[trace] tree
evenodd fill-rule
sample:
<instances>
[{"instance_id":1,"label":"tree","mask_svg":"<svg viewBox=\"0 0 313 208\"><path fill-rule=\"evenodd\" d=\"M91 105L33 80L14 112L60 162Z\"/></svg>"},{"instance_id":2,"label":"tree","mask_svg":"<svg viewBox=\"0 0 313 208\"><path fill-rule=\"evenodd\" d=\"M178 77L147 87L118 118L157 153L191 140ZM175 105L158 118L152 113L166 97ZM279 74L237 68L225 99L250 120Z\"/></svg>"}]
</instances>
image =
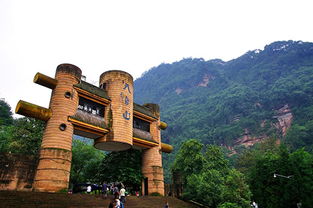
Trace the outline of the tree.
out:
<instances>
[{"instance_id":1,"label":"tree","mask_svg":"<svg viewBox=\"0 0 313 208\"><path fill-rule=\"evenodd\" d=\"M313 169L312 171L313 163L313 155L303 149L297 150L296 152L290 153L286 146L282 145L274 145L270 146L271 141L269 141L245 152L244 157L240 156L238 159L241 163L241 170L243 170L248 179L249 185L254 199L261 207L286 208L296 207L297 203L301 202L304 207L310 207L313 202L311 195L313 191ZM278 177L273 177L275 173L285 177L276 176ZM249 163L243 162L251 160Z\"/></svg>"},{"instance_id":2,"label":"tree","mask_svg":"<svg viewBox=\"0 0 313 208\"><path fill-rule=\"evenodd\" d=\"M143 177L141 171L141 152L133 149L129 149L129 150L117 152L112 152L107 155L102 161L100 167L97 177L102 182L121 182L125 185L131 187L140 187Z\"/></svg>"},{"instance_id":3,"label":"tree","mask_svg":"<svg viewBox=\"0 0 313 208\"><path fill-rule=\"evenodd\" d=\"M311 151L313 150L313 144L312 140L313 136L313 120L309 121L305 121L307 122L303 125L296 124L292 125L290 129L288 130L285 141L287 145L288 145L294 150L304 147L308 150Z\"/></svg>"},{"instance_id":4,"label":"tree","mask_svg":"<svg viewBox=\"0 0 313 208\"><path fill-rule=\"evenodd\" d=\"M12 112L11 113L11 108L4 100L0 99L0 127L3 126L7 126L12 125L13 121Z\"/></svg>"},{"instance_id":5,"label":"tree","mask_svg":"<svg viewBox=\"0 0 313 208\"><path fill-rule=\"evenodd\" d=\"M96 149L91 145L90 145L78 140L73 140L72 151L72 161L70 181L72 184L88 182L101 182L97 176L99 171L100 171L100 167L101 163L105 157L105 154L101 151Z\"/></svg>"},{"instance_id":6,"label":"tree","mask_svg":"<svg viewBox=\"0 0 313 208\"><path fill-rule=\"evenodd\" d=\"M2 152L8 152L20 154L33 155L37 155L39 151L42 139L43 131L45 123L41 121L32 118L22 117L24 118L14 119L13 125L5 127L0 129L1 149Z\"/></svg>"},{"instance_id":7,"label":"tree","mask_svg":"<svg viewBox=\"0 0 313 208\"><path fill-rule=\"evenodd\" d=\"M183 194L183 197L187 199L196 201L211 207L216 207L219 203L223 202L222 194L224 191L224 179L221 173L217 170L207 170L197 174L191 174L193 175L187 177L187 184Z\"/></svg>"},{"instance_id":8,"label":"tree","mask_svg":"<svg viewBox=\"0 0 313 208\"><path fill-rule=\"evenodd\" d=\"M217 170L222 173L225 174L227 174L229 170L229 166L228 161L225 157L225 156L221 148L217 146L213 145L208 145L207 148L207 150L205 154L205 169L209 169L207 170L213 169Z\"/></svg>"},{"instance_id":9,"label":"tree","mask_svg":"<svg viewBox=\"0 0 313 208\"><path fill-rule=\"evenodd\" d=\"M241 208L240 205L239 205L235 203L226 202L224 203L219 205L218 208Z\"/></svg>"},{"instance_id":10,"label":"tree","mask_svg":"<svg viewBox=\"0 0 313 208\"><path fill-rule=\"evenodd\" d=\"M238 171L234 169L230 169L230 170L224 181L224 187L222 194L223 201L229 202L237 204L237 208L242 207L250 207L250 199L252 194L251 193L249 187L246 182L245 179L244 175Z\"/></svg>"},{"instance_id":11,"label":"tree","mask_svg":"<svg viewBox=\"0 0 313 208\"><path fill-rule=\"evenodd\" d=\"M290 154L289 160L290 162L289 164L292 169L292 174L293 176L290 181L291 182L290 191L292 194L290 197L292 198L293 204L300 202L301 202L303 207L308 207L312 206L313 202L312 194L313 192L313 156L311 153L307 152L302 148Z\"/></svg>"},{"instance_id":12,"label":"tree","mask_svg":"<svg viewBox=\"0 0 313 208\"><path fill-rule=\"evenodd\" d=\"M193 174L197 174L200 173L203 167L204 159L202 152L203 144L202 144L198 141L194 139L190 139L190 140L185 141L182 145L177 154L172 169L175 172L179 172L182 178L183 183L186 183L187 177Z\"/></svg>"},{"instance_id":13,"label":"tree","mask_svg":"<svg viewBox=\"0 0 313 208\"><path fill-rule=\"evenodd\" d=\"M215 208L221 204L227 202L231 204L237 204L237 207L248 208L251 194L248 186L245 181L243 175L234 169L230 168L227 160L221 148L213 145L208 145L205 154L202 153L202 149L203 145L199 142L195 140L186 140L180 149L175 160L173 170L178 171L187 180L183 180L185 187L183 194L183 197L187 199L196 201Z\"/></svg>"},{"instance_id":14,"label":"tree","mask_svg":"<svg viewBox=\"0 0 313 208\"><path fill-rule=\"evenodd\" d=\"M248 149L246 149L240 153L239 154L235 162L235 168L245 175L248 175L250 170L252 170L255 166L258 158L267 153L275 153L275 154L279 151L279 147L276 143L276 139L274 138L269 138L260 143L255 144L252 148Z\"/></svg>"}]
</instances>

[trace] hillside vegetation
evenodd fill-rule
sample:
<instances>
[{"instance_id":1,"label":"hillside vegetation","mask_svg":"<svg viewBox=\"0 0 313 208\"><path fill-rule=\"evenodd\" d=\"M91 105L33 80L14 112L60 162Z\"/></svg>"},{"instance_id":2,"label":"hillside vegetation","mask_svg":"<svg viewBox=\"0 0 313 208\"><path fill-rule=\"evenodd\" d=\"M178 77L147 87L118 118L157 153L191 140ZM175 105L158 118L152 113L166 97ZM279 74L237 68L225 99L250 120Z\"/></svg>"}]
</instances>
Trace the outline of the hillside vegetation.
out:
<instances>
[{"instance_id":1,"label":"hillside vegetation","mask_svg":"<svg viewBox=\"0 0 313 208\"><path fill-rule=\"evenodd\" d=\"M163 141L172 144L175 148L174 154L165 155L165 164L167 170L182 142L188 139L195 139L204 144L212 144L221 145L229 149L231 153L239 152L243 149L251 146L267 138L275 138L288 145L292 151L305 146L307 151L312 151L313 141L313 43L298 41L279 41L266 46L261 50L255 50L249 51L236 59L227 62L217 59L205 61L201 58L194 59L188 58L170 64L164 63L147 71L140 78L135 81L135 101L141 104L150 102L159 104L161 108L161 119L169 124L168 130L162 132Z\"/></svg>"},{"instance_id":2,"label":"hillside vegetation","mask_svg":"<svg viewBox=\"0 0 313 208\"><path fill-rule=\"evenodd\" d=\"M294 147L306 146L308 150L312 148L312 141L308 138L313 134L313 43L289 41L281 41L265 46L264 50L256 50L250 51L238 58L227 62L218 59L206 61L202 59L193 59L189 58L170 64L162 64L147 71L140 78L135 81L135 100L139 103L151 102L160 104L162 120L169 122L169 127L163 134L163 139L175 146L188 139L195 138L206 144L215 144L229 146L235 146L237 140L247 134L252 140L274 136L285 139ZM288 140L290 134L294 134L298 137ZM284 116L290 118L291 128Z\"/></svg>"}]
</instances>

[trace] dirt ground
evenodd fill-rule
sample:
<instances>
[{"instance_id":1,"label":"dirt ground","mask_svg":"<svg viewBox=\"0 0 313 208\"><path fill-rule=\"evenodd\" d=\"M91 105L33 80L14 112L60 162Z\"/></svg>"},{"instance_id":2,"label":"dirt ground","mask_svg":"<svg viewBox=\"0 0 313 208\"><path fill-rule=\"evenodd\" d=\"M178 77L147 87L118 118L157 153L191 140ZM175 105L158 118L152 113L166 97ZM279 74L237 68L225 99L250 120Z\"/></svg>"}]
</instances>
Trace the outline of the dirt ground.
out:
<instances>
[{"instance_id":1,"label":"dirt ground","mask_svg":"<svg viewBox=\"0 0 313 208\"><path fill-rule=\"evenodd\" d=\"M111 197L105 199L100 195L77 194L55 193L50 193L28 192L6 191L0 191L0 208L13 208L17 207L24 208L80 208L84 207L89 208L104 208L108 207ZM172 197L143 196L143 197L130 196L126 198L125 208L162 208L167 200L171 208L197 208L197 206L193 205Z\"/></svg>"}]
</instances>

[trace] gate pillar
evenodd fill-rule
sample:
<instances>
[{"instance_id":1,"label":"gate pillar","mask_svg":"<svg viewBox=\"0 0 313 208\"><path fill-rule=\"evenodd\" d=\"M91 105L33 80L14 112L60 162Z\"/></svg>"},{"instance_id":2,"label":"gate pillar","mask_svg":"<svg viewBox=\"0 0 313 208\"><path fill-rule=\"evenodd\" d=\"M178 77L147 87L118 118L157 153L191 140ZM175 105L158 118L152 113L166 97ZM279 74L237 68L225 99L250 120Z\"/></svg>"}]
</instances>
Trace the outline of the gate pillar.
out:
<instances>
[{"instance_id":1,"label":"gate pillar","mask_svg":"<svg viewBox=\"0 0 313 208\"><path fill-rule=\"evenodd\" d=\"M142 151L142 173L145 179L144 178L142 186L143 188L142 193L143 195L155 193L159 193L160 195L164 195L164 179L163 175L161 143L160 123L160 115L159 106L156 104L145 104L144 106L150 109L158 120L155 121L150 124L150 132L154 141L158 142L159 145ZM149 190L145 190L145 188L148 189Z\"/></svg>"},{"instance_id":2,"label":"gate pillar","mask_svg":"<svg viewBox=\"0 0 313 208\"><path fill-rule=\"evenodd\" d=\"M47 192L56 192L68 188L70 173L72 155L71 151L72 145L73 127L72 123L68 121L68 117L75 114L78 104L78 95L76 91L73 87L73 85L79 83L81 78L81 70L76 66L69 64L62 64L57 67L55 78L58 82L52 92L50 103L50 108L52 112L52 116L47 122L44 132L40 152L39 161L33 185L34 191Z\"/></svg>"}]
</instances>

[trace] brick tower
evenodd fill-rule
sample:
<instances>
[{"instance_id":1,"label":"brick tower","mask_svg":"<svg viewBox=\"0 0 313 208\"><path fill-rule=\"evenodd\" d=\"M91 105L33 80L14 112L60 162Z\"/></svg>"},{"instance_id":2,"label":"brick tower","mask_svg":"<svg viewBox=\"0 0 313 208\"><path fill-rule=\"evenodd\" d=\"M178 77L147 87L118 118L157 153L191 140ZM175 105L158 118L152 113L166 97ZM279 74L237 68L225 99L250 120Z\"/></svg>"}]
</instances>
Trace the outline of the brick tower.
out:
<instances>
[{"instance_id":1,"label":"brick tower","mask_svg":"<svg viewBox=\"0 0 313 208\"><path fill-rule=\"evenodd\" d=\"M68 64L62 64L57 67L55 78L57 80L57 84L53 90L50 102L50 108L53 113L51 117L47 122L42 141L38 165L33 186L35 191L53 192L68 188L72 155L71 148L72 150L72 143L73 127L72 123L68 121L68 116L75 114L78 103L78 96L76 91L73 87L73 85L79 83L81 78L81 70L76 66Z\"/></svg>"},{"instance_id":2,"label":"brick tower","mask_svg":"<svg viewBox=\"0 0 313 208\"><path fill-rule=\"evenodd\" d=\"M100 77L99 85L103 88L111 100L110 106L107 111L107 115L108 124L110 128L110 132L103 137L95 140L95 147L99 149L104 149L110 151L119 151L129 149L133 144L133 80L132 76L124 71L112 70L103 73Z\"/></svg>"},{"instance_id":3,"label":"brick tower","mask_svg":"<svg viewBox=\"0 0 313 208\"><path fill-rule=\"evenodd\" d=\"M160 112L158 104L145 104L144 106L150 109L157 120L151 123L150 124L150 132L153 139L155 141L159 144L158 145L148 149L143 150L142 155L142 173L145 178L142 185L143 191L142 189L143 195L148 195L152 193L158 193L164 196L164 183L162 163L161 141L160 124Z\"/></svg>"}]
</instances>

